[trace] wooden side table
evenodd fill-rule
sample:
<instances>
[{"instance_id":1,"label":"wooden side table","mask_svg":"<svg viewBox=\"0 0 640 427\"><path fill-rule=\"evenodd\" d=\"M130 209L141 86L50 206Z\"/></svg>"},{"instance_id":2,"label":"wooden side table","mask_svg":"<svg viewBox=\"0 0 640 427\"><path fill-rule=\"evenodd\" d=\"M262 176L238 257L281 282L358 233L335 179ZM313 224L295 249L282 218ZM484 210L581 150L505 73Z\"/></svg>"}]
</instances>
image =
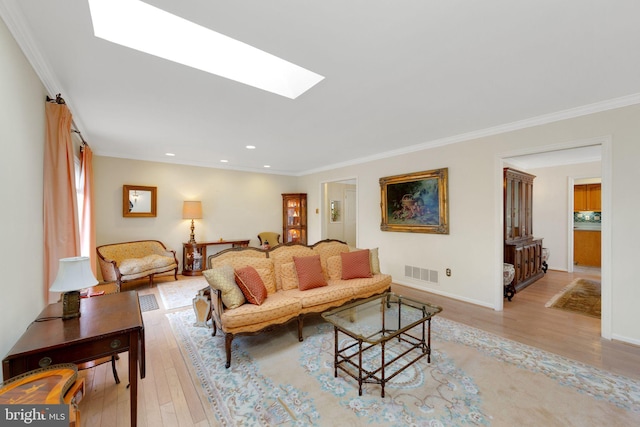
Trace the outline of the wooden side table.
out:
<instances>
[{"instance_id":1,"label":"wooden side table","mask_svg":"<svg viewBox=\"0 0 640 427\"><path fill-rule=\"evenodd\" d=\"M206 269L206 262L207 258L206 251L206 246L219 245L230 245L233 247L245 247L249 245L249 239L245 240L222 240L209 242L187 243L183 243L183 265L182 274L186 276L191 276L202 275L202 271Z\"/></svg>"},{"instance_id":2,"label":"wooden side table","mask_svg":"<svg viewBox=\"0 0 640 427\"><path fill-rule=\"evenodd\" d=\"M3 360L3 378L8 379L32 370L56 364L67 363L80 364L128 351L129 372L130 414L132 427L137 426L137 402L138 366L141 378L145 378L145 348L144 327L137 291L127 291L93 298L81 299L81 317L62 321L62 302L49 304L29 327Z\"/></svg>"}]
</instances>

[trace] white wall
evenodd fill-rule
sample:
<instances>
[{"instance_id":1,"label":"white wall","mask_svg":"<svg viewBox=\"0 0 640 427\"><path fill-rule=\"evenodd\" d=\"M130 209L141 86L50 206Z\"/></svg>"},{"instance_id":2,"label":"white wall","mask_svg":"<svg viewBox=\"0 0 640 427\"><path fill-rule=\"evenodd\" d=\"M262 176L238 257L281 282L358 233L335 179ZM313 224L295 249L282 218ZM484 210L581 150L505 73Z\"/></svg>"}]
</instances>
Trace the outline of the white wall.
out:
<instances>
[{"instance_id":1,"label":"white wall","mask_svg":"<svg viewBox=\"0 0 640 427\"><path fill-rule=\"evenodd\" d=\"M603 269L603 286L611 286L611 323L613 338L640 344L640 311L636 309L640 296L640 288L637 284L636 256L640 248L640 228L635 217L640 210L640 197L635 197L637 184L640 180L640 125L640 106L637 105L445 146L405 154L390 158L308 175L301 178L309 195L310 204L320 200L319 183L345 176L355 176L358 180L359 212L358 247L380 247L381 269L393 276L395 282L411 285L485 306L500 308L502 301L500 293L502 256L501 159L515 155L546 150L576 142L610 135L612 141L611 176L611 194L612 212L606 220L611 221L610 245L603 243L603 248L612 256L610 270ZM380 177L433 169L449 167L450 235L386 232L380 232ZM441 278L437 286L403 277L405 264L438 270ZM319 238L319 224L316 217L310 216L309 241ZM452 277L443 274L446 268L452 268Z\"/></svg>"},{"instance_id":2,"label":"white wall","mask_svg":"<svg viewBox=\"0 0 640 427\"><path fill-rule=\"evenodd\" d=\"M2 271L0 307L0 354L3 358L17 340L45 306L43 287L43 166L45 123L44 111L46 91L7 29L4 22L0 20L0 89L4 101L0 105L0 142L3 154L0 158L0 197L6 205L0 211L0 224L2 240L0 247L0 271Z\"/></svg>"},{"instance_id":3,"label":"white wall","mask_svg":"<svg viewBox=\"0 0 640 427\"><path fill-rule=\"evenodd\" d=\"M190 233L190 220L182 219L183 200L201 200L203 209L203 219L195 220L195 237L197 242L240 239L251 239L250 245L258 246L257 233L264 231L273 231L282 234L282 193L299 192L295 177L267 174L249 173L226 170L122 159L109 157L94 156L94 177L96 184L96 235L97 245L119 242L147 239L161 240L168 248L176 250L178 259L182 264L182 243L188 241ZM157 186L157 216L153 218L126 218L122 216L122 185ZM210 246L207 251L208 255L229 246Z\"/></svg>"},{"instance_id":4,"label":"white wall","mask_svg":"<svg viewBox=\"0 0 640 427\"><path fill-rule=\"evenodd\" d=\"M569 178L600 177L601 173L601 162L589 162L589 163L525 170L525 172L535 175L533 201L533 230L535 237L543 237L543 246L549 249L551 254L548 263L550 269L568 271L571 261L568 257L568 250L569 234L573 235L573 203L569 195Z\"/></svg>"}]
</instances>

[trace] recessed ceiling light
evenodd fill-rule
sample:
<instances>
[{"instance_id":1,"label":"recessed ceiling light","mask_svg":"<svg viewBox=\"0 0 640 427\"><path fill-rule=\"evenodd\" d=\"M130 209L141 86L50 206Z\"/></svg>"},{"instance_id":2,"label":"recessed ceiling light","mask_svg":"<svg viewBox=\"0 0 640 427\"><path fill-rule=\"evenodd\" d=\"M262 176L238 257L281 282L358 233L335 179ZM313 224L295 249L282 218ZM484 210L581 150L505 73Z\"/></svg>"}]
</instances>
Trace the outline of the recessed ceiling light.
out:
<instances>
[{"instance_id":1,"label":"recessed ceiling light","mask_svg":"<svg viewBox=\"0 0 640 427\"><path fill-rule=\"evenodd\" d=\"M310 89L325 77L242 42L221 34L138 0L89 0L90 10L95 36L117 44L198 69L293 99Z\"/></svg>"},{"instance_id":2,"label":"recessed ceiling light","mask_svg":"<svg viewBox=\"0 0 640 427\"><path fill-rule=\"evenodd\" d=\"M272 166L268 165L264 165L264 168L269 168Z\"/></svg>"},{"instance_id":3,"label":"recessed ceiling light","mask_svg":"<svg viewBox=\"0 0 640 427\"><path fill-rule=\"evenodd\" d=\"M173 153L165 153L166 156L175 156L175 154Z\"/></svg>"},{"instance_id":4,"label":"recessed ceiling light","mask_svg":"<svg viewBox=\"0 0 640 427\"><path fill-rule=\"evenodd\" d=\"M224 160L220 160L220 162L224 163L228 163L228 160L222 159Z\"/></svg>"},{"instance_id":5,"label":"recessed ceiling light","mask_svg":"<svg viewBox=\"0 0 640 427\"><path fill-rule=\"evenodd\" d=\"M252 150L250 149L255 149L256 147L252 145L247 145L246 148Z\"/></svg>"}]
</instances>

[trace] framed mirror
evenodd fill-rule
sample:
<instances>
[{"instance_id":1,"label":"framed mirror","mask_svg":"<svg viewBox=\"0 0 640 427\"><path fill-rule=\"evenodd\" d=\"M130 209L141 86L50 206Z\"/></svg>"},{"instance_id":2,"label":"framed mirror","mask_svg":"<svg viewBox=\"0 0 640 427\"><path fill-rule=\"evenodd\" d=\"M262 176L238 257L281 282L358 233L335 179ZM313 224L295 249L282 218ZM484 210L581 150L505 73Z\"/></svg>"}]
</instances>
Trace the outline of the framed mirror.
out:
<instances>
[{"instance_id":1,"label":"framed mirror","mask_svg":"<svg viewBox=\"0 0 640 427\"><path fill-rule=\"evenodd\" d=\"M157 187L140 186L132 185L123 185L123 217L156 217L157 201Z\"/></svg>"},{"instance_id":2,"label":"framed mirror","mask_svg":"<svg viewBox=\"0 0 640 427\"><path fill-rule=\"evenodd\" d=\"M341 201L337 200L331 200L330 203L330 222L333 223L337 223L341 222Z\"/></svg>"}]
</instances>

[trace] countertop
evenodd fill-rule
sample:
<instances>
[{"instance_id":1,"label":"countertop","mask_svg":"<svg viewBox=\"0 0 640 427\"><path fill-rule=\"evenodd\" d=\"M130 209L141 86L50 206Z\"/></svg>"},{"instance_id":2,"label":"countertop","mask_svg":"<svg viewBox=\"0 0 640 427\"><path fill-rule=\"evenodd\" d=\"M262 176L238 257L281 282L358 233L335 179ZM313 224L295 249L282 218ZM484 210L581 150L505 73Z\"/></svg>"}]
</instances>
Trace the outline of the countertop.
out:
<instances>
[{"instance_id":1,"label":"countertop","mask_svg":"<svg viewBox=\"0 0 640 427\"><path fill-rule=\"evenodd\" d=\"M574 231L601 231L601 225L599 224L574 224Z\"/></svg>"}]
</instances>

